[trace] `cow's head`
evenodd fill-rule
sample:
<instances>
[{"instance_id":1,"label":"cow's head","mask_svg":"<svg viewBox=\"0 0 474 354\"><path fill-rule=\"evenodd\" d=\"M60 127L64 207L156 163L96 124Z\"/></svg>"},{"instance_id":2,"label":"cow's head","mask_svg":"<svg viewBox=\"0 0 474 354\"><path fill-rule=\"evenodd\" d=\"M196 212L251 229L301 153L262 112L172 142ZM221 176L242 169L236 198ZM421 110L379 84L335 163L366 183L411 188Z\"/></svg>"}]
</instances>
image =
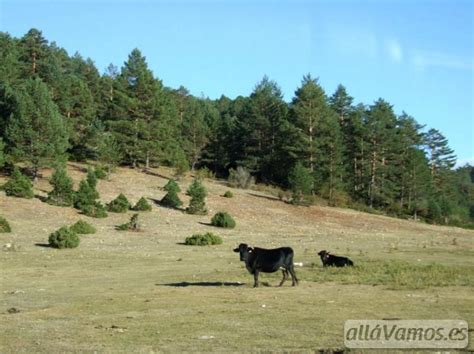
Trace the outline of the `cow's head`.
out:
<instances>
[{"instance_id":1,"label":"cow's head","mask_svg":"<svg viewBox=\"0 0 474 354\"><path fill-rule=\"evenodd\" d=\"M323 258L327 258L329 256L329 252L328 252L325 250L321 250L318 254L319 256Z\"/></svg>"},{"instance_id":2,"label":"cow's head","mask_svg":"<svg viewBox=\"0 0 474 354\"><path fill-rule=\"evenodd\" d=\"M233 251L240 254L240 261L245 261L250 253L252 253L253 249L246 244L240 244L237 249L236 247Z\"/></svg>"}]
</instances>

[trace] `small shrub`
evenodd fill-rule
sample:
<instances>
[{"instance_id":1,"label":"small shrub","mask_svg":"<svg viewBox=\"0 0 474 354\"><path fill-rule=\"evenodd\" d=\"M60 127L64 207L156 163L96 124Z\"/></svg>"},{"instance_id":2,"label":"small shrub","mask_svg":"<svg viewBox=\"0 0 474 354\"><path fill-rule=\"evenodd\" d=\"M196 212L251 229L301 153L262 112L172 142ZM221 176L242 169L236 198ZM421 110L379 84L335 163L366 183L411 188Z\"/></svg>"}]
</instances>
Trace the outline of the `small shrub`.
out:
<instances>
[{"instance_id":1,"label":"small shrub","mask_svg":"<svg viewBox=\"0 0 474 354\"><path fill-rule=\"evenodd\" d=\"M234 220L228 213L224 212L220 212L215 214L211 220L211 224L214 226L226 228L234 228L236 224Z\"/></svg>"},{"instance_id":2,"label":"small shrub","mask_svg":"<svg viewBox=\"0 0 474 354\"><path fill-rule=\"evenodd\" d=\"M186 238L185 243L187 245L195 245L200 246L211 245L215 245L222 244L222 239L218 236L208 232L209 233L201 234L196 234L192 236Z\"/></svg>"},{"instance_id":3,"label":"small shrub","mask_svg":"<svg viewBox=\"0 0 474 354\"><path fill-rule=\"evenodd\" d=\"M17 167L15 167L12 174L10 179L6 183L3 188L7 196L11 196L23 198L27 198L29 199L35 197L32 188L32 184L30 180L25 176L21 173Z\"/></svg>"},{"instance_id":4,"label":"small shrub","mask_svg":"<svg viewBox=\"0 0 474 354\"><path fill-rule=\"evenodd\" d=\"M233 194L231 191L226 191L223 195L223 197L228 198L233 198L234 195Z\"/></svg>"},{"instance_id":5,"label":"small shrub","mask_svg":"<svg viewBox=\"0 0 474 354\"><path fill-rule=\"evenodd\" d=\"M215 179L215 173L210 170L206 167L203 167L195 172L197 178L204 179Z\"/></svg>"},{"instance_id":6,"label":"small shrub","mask_svg":"<svg viewBox=\"0 0 474 354\"><path fill-rule=\"evenodd\" d=\"M73 205L74 199L73 183L72 179L68 176L65 168L60 168L62 167L56 169L51 178L50 183L53 187L53 189L48 195L47 202L50 204L60 206L69 206Z\"/></svg>"},{"instance_id":7,"label":"small shrub","mask_svg":"<svg viewBox=\"0 0 474 354\"><path fill-rule=\"evenodd\" d=\"M151 205L148 202L144 197L141 197L137 203L133 206L132 210L137 211L151 211L152 209Z\"/></svg>"},{"instance_id":8,"label":"small shrub","mask_svg":"<svg viewBox=\"0 0 474 354\"><path fill-rule=\"evenodd\" d=\"M97 179L106 179L108 175L108 174L104 167L100 166L99 166L94 169L94 173Z\"/></svg>"},{"instance_id":9,"label":"small shrub","mask_svg":"<svg viewBox=\"0 0 474 354\"><path fill-rule=\"evenodd\" d=\"M82 220L80 220L78 221L70 227L70 230L78 234L92 234L96 233L96 229L93 226L86 222Z\"/></svg>"},{"instance_id":10,"label":"small shrub","mask_svg":"<svg viewBox=\"0 0 474 354\"><path fill-rule=\"evenodd\" d=\"M61 249L66 248L74 248L78 246L80 242L80 240L78 236L75 232L71 230L66 227L61 227L60 229L50 234L49 239L49 244L53 247Z\"/></svg>"},{"instance_id":11,"label":"small shrub","mask_svg":"<svg viewBox=\"0 0 474 354\"><path fill-rule=\"evenodd\" d=\"M236 170L232 169L229 170L229 175L228 180L231 186L237 187L240 188L247 189L254 185L255 183L255 179L250 173L248 170L240 166L238 166Z\"/></svg>"},{"instance_id":12,"label":"small shrub","mask_svg":"<svg viewBox=\"0 0 474 354\"><path fill-rule=\"evenodd\" d=\"M7 233L11 232L11 228L8 222L5 218L0 216L0 233Z\"/></svg>"},{"instance_id":13,"label":"small shrub","mask_svg":"<svg viewBox=\"0 0 474 354\"><path fill-rule=\"evenodd\" d=\"M116 230L125 231L138 231L140 230L140 226L138 220L138 218L139 214L134 214L131 218L129 222L127 223L116 226Z\"/></svg>"},{"instance_id":14,"label":"small shrub","mask_svg":"<svg viewBox=\"0 0 474 354\"><path fill-rule=\"evenodd\" d=\"M189 214L207 215L207 209L205 203L205 199L207 195L207 192L200 179L195 178L190 186L187 191L187 193L191 198L189 207L185 210Z\"/></svg>"},{"instance_id":15,"label":"small shrub","mask_svg":"<svg viewBox=\"0 0 474 354\"><path fill-rule=\"evenodd\" d=\"M131 206L127 198L121 193L113 200L108 204L107 205L107 210L111 212L120 213L124 213L131 208Z\"/></svg>"},{"instance_id":16,"label":"small shrub","mask_svg":"<svg viewBox=\"0 0 474 354\"><path fill-rule=\"evenodd\" d=\"M91 188L96 189L97 185L97 178L96 174L93 169L88 169L88 171L86 179L88 183Z\"/></svg>"},{"instance_id":17,"label":"small shrub","mask_svg":"<svg viewBox=\"0 0 474 354\"><path fill-rule=\"evenodd\" d=\"M108 216L105 206L103 205L99 202L94 202L94 204L88 205L83 206L81 209L82 213L87 216L98 218L104 218Z\"/></svg>"}]
</instances>

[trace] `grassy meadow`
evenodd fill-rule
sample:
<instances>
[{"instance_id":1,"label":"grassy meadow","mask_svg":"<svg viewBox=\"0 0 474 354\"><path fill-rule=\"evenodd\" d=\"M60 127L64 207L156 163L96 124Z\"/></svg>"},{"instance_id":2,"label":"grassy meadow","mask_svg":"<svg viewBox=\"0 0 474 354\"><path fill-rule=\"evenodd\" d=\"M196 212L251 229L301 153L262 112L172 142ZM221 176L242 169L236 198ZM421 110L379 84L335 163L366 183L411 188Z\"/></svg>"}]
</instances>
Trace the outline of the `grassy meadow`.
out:
<instances>
[{"instance_id":1,"label":"grassy meadow","mask_svg":"<svg viewBox=\"0 0 474 354\"><path fill-rule=\"evenodd\" d=\"M441 227L343 209L318 206L304 207L287 204L264 192L229 188L224 182L205 180L209 195L207 201L209 216L186 215L183 211L164 208L153 202L162 198L165 193L161 188L173 171L159 168L148 173L123 168L97 184L102 202L109 202L122 192L134 205L143 195L153 204L152 212L140 212L141 232L116 231L115 227L130 220L133 210L124 214L110 213L106 219L94 219L79 214L77 210L48 205L37 198L28 200L7 197L0 191L0 214L9 221L13 232L0 234L0 353L106 352L213 351L297 351L302 352L343 348L343 326L346 319L463 319L474 325L474 231L450 227ZM278 288L282 273L261 274L261 288L252 289L253 279L232 249L242 242L266 248L290 246L295 250L296 273L300 280L299 287L291 287L291 280ZM60 250L47 247L48 235L62 226L71 225L81 219L97 228L97 234L82 235L79 248ZM323 269L316 253L323 249L350 257L357 265L352 269ZM187 236L210 231L222 237L224 244L212 246L189 246L182 244ZM235 229L222 229L209 225L211 217L218 211L228 212L237 222ZM35 193L43 197L51 188L48 181L51 171L45 170L42 177L35 185ZM69 173L77 185L85 175L83 164L69 164ZM182 191L191 183L191 176L179 180ZM474 350L474 335L470 331L470 350ZM234 198L221 197L228 190L232 191ZM186 206L189 198L182 192L180 196Z\"/></svg>"}]
</instances>

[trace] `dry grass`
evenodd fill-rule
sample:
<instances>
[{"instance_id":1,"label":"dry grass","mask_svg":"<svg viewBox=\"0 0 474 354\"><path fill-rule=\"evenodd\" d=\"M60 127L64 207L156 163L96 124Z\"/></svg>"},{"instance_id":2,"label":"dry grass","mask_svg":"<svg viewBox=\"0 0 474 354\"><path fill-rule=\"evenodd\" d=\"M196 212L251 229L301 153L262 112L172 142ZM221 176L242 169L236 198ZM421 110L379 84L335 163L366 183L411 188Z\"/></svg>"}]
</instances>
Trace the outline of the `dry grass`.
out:
<instances>
[{"instance_id":1,"label":"dry grass","mask_svg":"<svg viewBox=\"0 0 474 354\"><path fill-rule=\"evenodd\" d=\"M262 192L233 189L234 199L220 197L229 187L207 180L209 216L195 216L153 205L153 211L140 214L142 232L116 232L114 226L128 221L132 213L122 214L110 213L107 219L95 219L82 216L75 209L51 206L36 199L31 200L8 198L0 191L0 215L5 216L12 227L12 234L2 234L0 246L12 242L14 251L0 252L1 279L0 284L0 352L109 352L285 350L304 351L343 347L342 329L345 319L374 319L391 318L412 319L464 319L474 324L473 289L474 232L457 228L439 227L341 209L314 206L300 207L286 204ZM253 280L231 249L242 242L265 247L288 245L294 248L297 261L306 265L296 270L301 282L300 286L276 288L281 274L263 275L261 280L271 285L252 290ZM120 168L108 181L99 181L98 189L104 203L123 193L133 205L142 197L159 200L165 193L160 189L173 172L162 168L147 174ZM81 218L98 228L96 235L82 235L80 247L72 250L59 250L43 247L51 232L64 225L71 225ZM351 257L357 265L356 269L323 270L315 253L323 248ZM210 231L219 235L225 240L222 245L203 247L186 246L182 244L187 236ZM238 226L232 230L214 228L208 224L212 215L219 211L230 212ZM85 174L81 165L72 164L69 171L77 186ZM45 178L34 185L37 194L43 194L51 188ZM179 182L183 191L192 182L189 175ZM187 206L188 198L182 192L180 196ZM7 313L10 308L17 308L19 313ZM52 171L45 171L46 178Z\"/></svg>"}]
</instances>

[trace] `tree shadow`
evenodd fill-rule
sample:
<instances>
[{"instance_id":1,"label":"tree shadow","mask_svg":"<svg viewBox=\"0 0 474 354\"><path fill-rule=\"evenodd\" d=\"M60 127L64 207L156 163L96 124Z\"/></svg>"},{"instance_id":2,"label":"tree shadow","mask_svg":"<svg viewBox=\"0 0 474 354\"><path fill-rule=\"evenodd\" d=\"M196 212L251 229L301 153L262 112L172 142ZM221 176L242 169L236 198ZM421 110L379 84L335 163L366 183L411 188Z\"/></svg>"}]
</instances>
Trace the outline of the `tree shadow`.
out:
<instances>
[{"instance_id":1,"label":"tree shadow","mask_svg":"<svg viewBox=\"0 0 474 354\"><path fill-rule=\"evenodd\" d=\"M142 172L145 174L153 176L158 177L169 180L172 179L168 176L163 175L154 171L144 169Z\"/></svg>"},{"instance_id":2,"label":"tree shadow","mask_svg":"<svg viewBox=\"0 0 474 354\"><path fill-rule=\"evenodd\" d=\"M269 196L261 195L253 193L247 193L248 195L260 198L269 200L274 201L283 201L278 198L273 196Z\"/></svg>"},{"instance_id":3,"label":"tree shadow","mask_svg":"<svg viewBox=\"0 0 474 354\"><path fill-rule=\"evenodd\" d=\"M174 210L184 212L187 210L184 208L171 207L166 205L163 205L161 202L161 200L153 198L147 198L150 200L157 206L165 208L172 210Z\"/></svg>"},{"instance_id":4,"label":"tree shadow","mask_svg":"<svg viewBox=\"0 0 474 354\"><path fill-rule=\"evenodd\" d=\"M43 243L35 243L35 246L45 248L55 248L49 244Z\"/></svg>"},{"instance_id":5,"label":"tree shadow","mask_svg":"<svg viewBox=\"0 0 474 354\"><path fill-rule=\"evenodd\" d=\"M196 286L205 287L235 287L242 286L246 285L244 283L236 282L178 282L176 283L155 284L158 286L180 287Z\"/></svg>"},{"instance_id":6,"label":"tree shadow","mask_svg":"<svg viewBox=\"0 0 474 354\"><path fill-rule=\"evenodd\" d=\"M69 166L74 170L84 173L87 173L88 171L89 170L85 167L69 162L68 165Z\"/></svg>"},{"instance_id":7,"label":"tree shadow","mask_svg":"<svg viewBox=\"0 0 474 354\"><path fill-rule=\"evenodd\" d=\"M47 196L39 195L40 194L35 194L34 197L40 200L40 201L45 203L46 201L47 203L48 198Z\"/></svg>"},{"instance_id":8,"label":"tree shadow","mask_svg":"<svg viewBox=\"0 0 474 354\"><path fill-rule=\"evenodd\" d=\"M202 222L198 222L199 224L207 226L216 227L217 227L217 226L210 224L212 223Z\"/></svg>"}]
</instances>

